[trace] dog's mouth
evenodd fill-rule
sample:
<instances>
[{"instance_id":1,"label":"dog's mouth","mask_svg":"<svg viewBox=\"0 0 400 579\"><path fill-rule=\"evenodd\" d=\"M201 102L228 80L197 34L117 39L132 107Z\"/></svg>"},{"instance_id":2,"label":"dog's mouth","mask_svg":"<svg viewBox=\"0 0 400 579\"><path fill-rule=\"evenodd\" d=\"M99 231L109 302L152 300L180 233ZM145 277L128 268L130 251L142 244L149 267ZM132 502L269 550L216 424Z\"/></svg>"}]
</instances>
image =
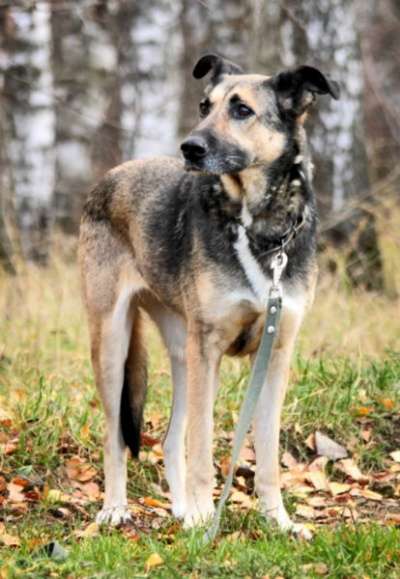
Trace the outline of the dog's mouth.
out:
<instances>
[{"instance_id":1,"label":"dog's mouth","mask_svg":"<svg viewBox=\"0 0 400 579\"><path fill-rule=\"evenodd\" d=\"M210 175L220 175L227 174L234 175L239 173L248 167L249 165L247 161L244 157L238 158L227 155L210 155L199 160L185 159L184 166L185 171L193 173L200 173Z\"/></svg>"}]
</instances>

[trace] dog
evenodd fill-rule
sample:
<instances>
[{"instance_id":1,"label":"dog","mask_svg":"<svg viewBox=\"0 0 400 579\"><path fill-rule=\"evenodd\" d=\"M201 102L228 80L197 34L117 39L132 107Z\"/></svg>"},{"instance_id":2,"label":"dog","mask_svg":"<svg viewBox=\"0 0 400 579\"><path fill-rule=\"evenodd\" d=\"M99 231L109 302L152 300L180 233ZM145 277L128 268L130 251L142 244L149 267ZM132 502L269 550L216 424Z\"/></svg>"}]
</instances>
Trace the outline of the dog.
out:
<instances>
[{"instance_id":1,"label":"dog","mask_svg":"<svg viewBox=\"0 0 400 579\"><path fill-rule=\"evenodd\" d=\"M128 161L109 171L88 196L81 221L79 253L84 299L88 315L94 375L106 416L106 431L104 451L105 500L96 522L117 525L131 519L127 504L126 483L127 446L135 458L139 453L141 425L146 392L146 351L143 333L143 312L147 312L158 328L169 354L174 389L171 417L163 445L166 476L170 489L173 514L190 527L206 522L213 513L213 405L218 385L218 371L223 354L255 357L266 315L266 303L271 281L270 263L277 250L284 246L289 261L282 277L283 308L280 328L254 421L256 464L255 486L262 512L276 521L281 529L298 531L284 507L280 490L279 463L280 416L286 390L291 356L304 313L312 302L316 280L316 205L311 185L312 167L304 126L309 109L319 94L339 98L338 85L312 66L300 66L272 76L244 73L239 66L215 54L206 54L194 66L193 75L196 79L210 76L200 108L200 122L181 145L183 160L167 157Z\"/></svg>"}]
</instances>

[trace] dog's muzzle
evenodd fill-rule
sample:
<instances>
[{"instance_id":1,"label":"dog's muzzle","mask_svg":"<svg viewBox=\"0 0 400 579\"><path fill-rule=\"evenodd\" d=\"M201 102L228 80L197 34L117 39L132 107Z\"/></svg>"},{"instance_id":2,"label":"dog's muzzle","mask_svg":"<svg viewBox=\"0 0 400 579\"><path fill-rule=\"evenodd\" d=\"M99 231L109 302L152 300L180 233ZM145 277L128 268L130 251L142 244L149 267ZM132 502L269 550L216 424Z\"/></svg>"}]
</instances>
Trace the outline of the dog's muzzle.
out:
<instances>
[{"instance_id":1,"label":"dog's muzzle","mask_svg":"<svg viewBox=\"0 0 400 579\"><path fill-rule=\"evenodd\" d=\"M188 166L193 168L200 167L209 150L208 144L204 138L200 136L193 136L186 139L181 145L181 150L186 162Z\"/></svg>"}]
</instances>

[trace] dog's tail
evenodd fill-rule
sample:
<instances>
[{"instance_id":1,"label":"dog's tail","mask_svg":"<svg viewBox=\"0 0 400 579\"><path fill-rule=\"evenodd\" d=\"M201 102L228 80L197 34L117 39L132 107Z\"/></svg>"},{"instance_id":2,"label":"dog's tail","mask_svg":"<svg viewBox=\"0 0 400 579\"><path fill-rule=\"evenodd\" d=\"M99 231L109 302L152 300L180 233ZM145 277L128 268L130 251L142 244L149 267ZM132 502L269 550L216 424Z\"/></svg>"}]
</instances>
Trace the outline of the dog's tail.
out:
<instances>
[{"instance_id":1,"label":"dog's tail","mask_svg":"<svg viewBox=\"0 0 400 579\"><path fill-rule=\"evenodd\" d=\"M143 334L143 321L139 309L135 315L127 358L124 370L124 379L121 397L120 417L122 434L125 444L131 451L133 457L138 458L140 447L142 421L146 395L147 383L147 355L144 343Z\"/></svg>"}]
</instances>

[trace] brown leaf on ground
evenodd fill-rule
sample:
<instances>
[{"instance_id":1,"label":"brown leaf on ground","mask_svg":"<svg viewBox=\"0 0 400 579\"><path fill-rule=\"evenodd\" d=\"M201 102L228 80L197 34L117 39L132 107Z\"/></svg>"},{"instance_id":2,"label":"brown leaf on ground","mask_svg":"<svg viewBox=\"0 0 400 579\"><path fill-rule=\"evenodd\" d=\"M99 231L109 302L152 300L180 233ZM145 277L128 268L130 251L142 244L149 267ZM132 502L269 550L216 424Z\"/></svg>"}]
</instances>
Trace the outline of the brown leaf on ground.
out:
<instances>
[{"instance_id":1,"label":"brown leaf on ground","mask_svg":"<svg viewBox=\"0 0 400 579\"><path fill-rule=\"evenodd\" d=\"M348 455L347 449L337 443L326 435L316 430L315 436L315 440L316 450L318 455L327 457L333 460L337 460L342 458L346 458Z\"/></svg>"},{"instance_id":2,"label":"brown leaf on ground","mask_svg":"<svg viewBox=\"0 0 400 579\"><path fill-rule=\"evenodd\" d=\"M100 528L98 524L94 522L93 522L83 529L79 529L74 531L73 533L76 537L81 538L85 538L97 536L99 534Z\"/></svg>"},{"instance_id":3,"label":"brown leaf on ground","mask_svg":"<svg viewBox=\"0 0 400 579\"><path fill-rule=\"evenodd\" d=\"M231 464L231 461L230 456L223 456L220 461L219 464L220 469L222 476L226 478L228 476Z\"/></svg>"},{"instance_id":4,"label":"brown leaf on ground","mask_svg":"<svg viewBox=\"0 0 400 579\"><path fill-rule=\"evenodd\" d=\"M283 453L281 461L282 465L290 469L296 466L297 466L298 462L293 456L292 454L287 451Z\"/></svg>"},{"instance_id":5,"label":"brown leaf on ground","mask_svg":"<svg viewBox=\"0 0 400 579\"><path fill-rule=\"evenodd\" d=\"M80 490L92 501L94 501L98 500L101 496L101 492L98 484L92 481L82 484L79 485Z\"/></svg>"},{"instance_id":6,"label":"brown leaf on ground","mask_svg":"<svg viewBox=\"0 0 400 579\"><path fill-rule=\"evenodd\" d=\"M143 504L149 507L156 508L158 508L168 510L170 509L170 505L155 498L147 496L148 497L144 497L139 501Z\"/></svg>"},{"instance_id":7,"label":"brown leaf on ground","mask_svg":"<svg viewBox=\"0 0 400 579\"><path fill-rule=\"evenodd\" d=\"M147 433L143 432L142 434L141 432L141 444L145 447L149 447L151 448L158 444L160 444L160 440L154 437Z\"/></svg>"},{"instance_id":8,"label":"brown leaf on ground","mask_svg":"<svg viewBox=\"0 0 400 579\"><path fill-rule=\"evenodd\" d=\"M339 483L335 482L329 482L328 484L330 493L334 496L348 492L351 488L350 484Z\"/></svg>"},{"instance_id":9,"label":"brown leaf on ground","mask_svg":"<svg viewBox=\"0 0 400 579\"><path fill-rule=\"evenodd\" d=\"M75 480L79 482L87 482L93 478L97 475L97 470L93 466L86 462L79 456L74 456L69 459L66 463L66 471L68 476L71 480Z\"/></svg>"},{"instance_id":10,"label":"brown leaf on ground","mask_svg":"<svg viewBox=\"0 0 400 579\"><path fill-rule=\"evenodd\" d=\"M312 433L306 438L305 442L306 446L311 450L314 451L316 450L315 441L315 435L316 434Z\"/></svg>"},{"instance_id":11,"label":"brown leaf on ground","mask_svg":"<svg viewBox=\"0 0 400 579\"><path fill-rule=\"evenodd\" d=\"M18 536L11 535L7 533L6 528L4 523L0 522L0 542L4 544L5 546L10 547L15 547L20 546L20 540Z\"/></svg>"},{"instance_id":12,"label":"brown leaf on ground","mask_svg":"<svg viewBox=\"0 0 400 579\"><path fill-rule=\"evenodd\" d=\"M304 504L298 504L296 507L296 514L301 517L307 519L314 519L316 515L314 508L308 505Z\"/></svg>"},{"instance_id":13,"label":"brown leaf on ground","mask_svg":"<svg viewBox=\"0 0 400 579\"><path fill-rule=\"evenodd\" d=\"M23 488L29 487L31 484L31 482L27 479L19 476L15 476L11 481L11 483L12 483L19 486Z\"/></svg>"},{"instance_id":14,"label":"brown leaf on ground","mask_svg":"<svg viewBox=\"0 0 400 579\"><path fill-rule=\"evenodd\" d=\"M10 455L14 453L17 450L18 446L18 437L15 437L5 442L1 443L0 444L0 453L4 454L5 455Z\"/></svg>"},{"instance_id":15,"label":"brown leaf on ground","mask_svg":"<svg viewBox=\"0 0 400 579\"><path fill-rule=\"evenodd\" d=\"M12 482L11 482L7 484L8 496L8 501L15 503L20 503L25 501L26 500L23 492L23 488L19 485L16 484Z\"/></svg>"},{"instance_id":16,"label":"brown leaf on ground","mask_svg":"<svg viewBox=\"0 0 400 579\"><path fill-rule=\"evenodd\" d=\"M251 508L253 505L253 501L251 497L245 493L241 491L234 489L231 494L230 497L230 501L239 505L247 508Z\"/></svg>"},{"instance_id":17,"label":"brown leaf on ground","mask_svg":"<svg viewBox=\"0 0 400 579\"><path fill-rule=\"evenodd\" d=\"M372 434L372 429L365 429L361 431L361 435L362 439L366 442L369 442L371 438Z\"/></svg>"},{"instance_id":18,"label":"brown leaf on ground","mask_svg":"<svg viewBox=\"0 0 400 579\"><path fill-rule=\"evenodd\" d=\"M336 466L338 468L353 480L363 482L368 482L369 478L367 476L363 475L359 468L356 464L353 459L349 458L347 459L343 459L338 462Z\"/></svg>"},{"instance_id":19,"label":"brown leaf on ground","mask_svg":"<svg viewBox=\"0 0 400 579\"><path fill-rule=\"evenodd\" d=\"M7 490L7 486L6 479L2 476L0 476L0 493L2 493L6 491Z\"/></svg>"},{"instance_id":20,"label":"brown leaf on ground","mask_svg":"<svg viewBox=\"0 0 400 579\"><path fill-rule=\"evenodd\" d=\"M355 496L362 497L368 500L374 501L378 501L379 502L383 500L383 498L381 494L366 488L353 488L350 492L351 496Z\"/></svg>"},{"instance_id":21,"label":"brown leaf on ground","mask_svg":"<svg viewBox=\"0 0 400 579\"><path fill-rule=\"evenodd\" d=\"M328 481L327 477L323 471L310 471L305 474L305 479L313 485L316 490L325 491L329 490Z\"/></svg>"}]
</instances>

